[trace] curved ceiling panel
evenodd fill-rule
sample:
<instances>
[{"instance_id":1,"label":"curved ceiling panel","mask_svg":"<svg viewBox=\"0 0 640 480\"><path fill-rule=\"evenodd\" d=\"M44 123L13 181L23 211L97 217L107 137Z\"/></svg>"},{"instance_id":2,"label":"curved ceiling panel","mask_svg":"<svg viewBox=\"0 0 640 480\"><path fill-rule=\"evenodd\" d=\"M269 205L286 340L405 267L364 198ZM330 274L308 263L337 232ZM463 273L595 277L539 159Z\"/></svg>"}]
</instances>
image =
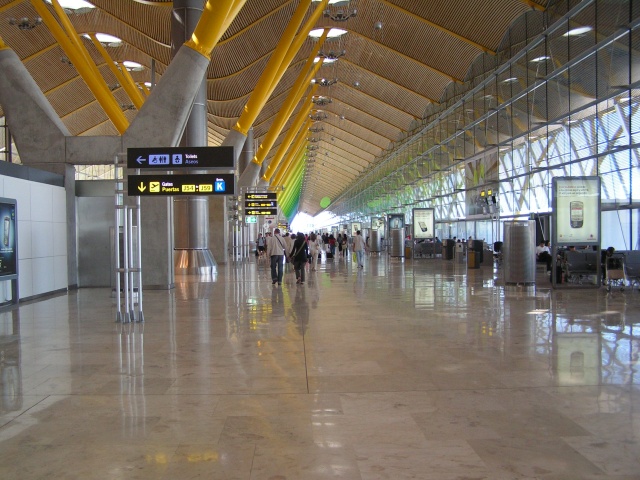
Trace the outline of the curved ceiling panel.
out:
<instances>
[{"instance_id":1,"label":"curved ceiling panel","mask_svg":"<svg viewBox=\"0 0 640 480\"><path fill-rule=\"evenodd\" d=\"M380 160L392 145L420 123L431 105L438 103L451 82L463 82L474 60L483 53L493 54L513 21L530 9L545 9L550 0L351 0L328 8L316 26L345 28L349 33L322 45L321 53L326 57L338 57L337 61L320 69L316 78L334 82L331 86L318 88L317 95L324 97L313 106L313 131L303 134L314 140L312 149L303 148L304 174L302 208L313 214L320 210L319 201L324 196L337 196ZM295 0L248 0L213 52L207 75L208 138L211 145L220 145L235 124L299 2ZM32 29L19 29L7 22L9 18L34 18L36 14L29 1L0 0L0 37L16 52L69 130L76 135L117 135L115 129L72 65L63 61L66 56L44 24ZM150 82L153 64L158 82L171 60L171 0L90 0L96 9L70 12L69 18L79 33L108 33L123 40L120 46L111 44L105 48L114 61L134 60L144 66L142 71L131 72L135 82ZM306 39L253 125L257 144L263 140L286 99L315 43L314 39ZM137 114L129 99L89 39L82 39L129 120ZM299 103L266 158L267 163L274 157L300 108ZM306 16L318 5L314 2Z\"/></svg>"}]
</instances>

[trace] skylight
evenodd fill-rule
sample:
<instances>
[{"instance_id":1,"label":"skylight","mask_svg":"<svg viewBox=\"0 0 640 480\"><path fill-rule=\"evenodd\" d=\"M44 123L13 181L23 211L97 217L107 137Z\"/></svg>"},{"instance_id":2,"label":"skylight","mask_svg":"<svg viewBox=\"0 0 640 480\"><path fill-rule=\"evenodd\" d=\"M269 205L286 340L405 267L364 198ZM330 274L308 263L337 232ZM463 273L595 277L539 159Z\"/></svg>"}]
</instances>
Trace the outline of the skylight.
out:
<instances>
[{"instance_id":1,"label":"skylight","mask_svg":"<svg viewBox=\"0 0 640 480\"><path fill-rule=\"evenodd\" d=\"M347 30L336 28L331 28L326 38L334 38L338 37L347 33ZM310 31L309 36L313 38L318 38L322 36L324 29L322 28L318 28Z\"/></svg>"},{"instance_id":2,"label":"skylight","mask_svg":"<svg viewBox=\"0 0 640 480\"><path fill-rule=\"evenodd\" d=\"M88 2L84 0L58 0L58 2L62 8L66 8L74 10L82 8L95 8L95 6ZM50 0L45 0L50 4L53 2Z\"/></svg>"}]
</instances>

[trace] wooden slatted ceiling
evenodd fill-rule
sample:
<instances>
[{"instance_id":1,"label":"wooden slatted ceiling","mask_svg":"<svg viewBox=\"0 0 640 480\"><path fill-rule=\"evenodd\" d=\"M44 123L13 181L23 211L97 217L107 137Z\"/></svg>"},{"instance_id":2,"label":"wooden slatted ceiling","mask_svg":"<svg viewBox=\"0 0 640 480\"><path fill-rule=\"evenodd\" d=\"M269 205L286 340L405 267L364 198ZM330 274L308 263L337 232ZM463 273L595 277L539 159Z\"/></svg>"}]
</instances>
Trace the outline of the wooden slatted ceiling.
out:
<instances>
[{"instance_id":1,"label":"wooden slatted ceiling","mask_svg":"<svg viewBox=\"0 0 640 480\"><path fill-rule=\"evenodd\" d=\"M354 33L350 33L346 59L351 64L357 66L365 72L372 72L385 79L403 87L427 99L439 99L443 89L452 79L423 64L418 60L391 48L385 46L375 40L370 40L365 36Z\"/></svg>"},{"instance_id":2,"label":"wooden slatted ceiling","mask_svg":"<svg viewBox=\"0 0 640 480\"><path fill-rule=\"evenodd\" d=\"M394 4L406 10L410 11L462 36L491 49L495 50L511 22L520 15L531 9L526 3L512 0L431 0L423 2L412 0L391 0ZM539 2L541 6L547 2Z\"/></svg>"},{"instance_id":3,"label":"wooden slatted ceiling","mask_svg":"<svg viewBox=\"0 0 640 480\"><path fill-rule=\"evenodd\" d=\"M386 149L419 121L432 102L439 102L448 84L465 78L474 59L484 50L496 50L508 27L518 16L535 6L546 7L549 0L351 0L349 4L330 8L332 12L357 9L358 15L345 22L334 23L330 18L321 18L319 25L347 28L350 32L340 39L326 42L323 52L346 50L346 54L332 66L323 66L318 76L338 78L339 82L320 94L330 96L334 102L324 107L329 117L322 123L317 160L309 163L305 175L310 184L303 189L309 197L300 202L308 211L319 210L318 200L327 193L338 194L350 185L358 174L376 164ZM221 143L238 118L299 0L249 0L214 51L207 80L209 141L213 145ZM5 19L37 16L26 0L4 11L0 19L0 36L24 61L27 68L72 133L87 135L113 135L118 134L73 67L59 62L63 53L45 27L24 31L8 25ZM87 13L69 15L78 32L100 32L115 35L124 41L123 47L107 48L114 61L133 60L147 67L144 72L133 72L135 81L150 81L150 65L154 59L158 80L171 59L170 38L171 7L144 4L129 0L91 0L97 8ZM308 39L253 125L255 138L260 143L268 131L315 42ZM109 83L116 82L89 41L84 42ZM290 119L266 160L270 161L289 128ZM129 104L123 88L114 91L118 103ZM125 116L133 118L136 112L128 109ZM12 1L0 0L0 9ZM382 23L382 29L374 28L377 21Z\"/></svg>"}]
</instances>

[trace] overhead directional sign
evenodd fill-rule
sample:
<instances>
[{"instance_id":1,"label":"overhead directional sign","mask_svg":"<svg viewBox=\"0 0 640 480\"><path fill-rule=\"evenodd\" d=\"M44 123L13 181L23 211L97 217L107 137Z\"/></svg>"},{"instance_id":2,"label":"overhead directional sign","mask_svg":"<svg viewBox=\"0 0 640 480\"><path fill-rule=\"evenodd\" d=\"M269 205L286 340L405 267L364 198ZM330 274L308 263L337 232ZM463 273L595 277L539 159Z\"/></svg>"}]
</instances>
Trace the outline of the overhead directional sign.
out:
<instances>
[{"instance_id":1,"label":"overhead directional sign","mask_svg":"<svg viewBox=\"0 0 640 480\"><path fill-rule=\"evenodd\" d=\"M254 208L273 208L277 207L277 201L246 201L245 199L245 209Z\"/></svg>"},{"instance_id":2,"label":"overhead directional sign","mask_svg":"<svg viewBox=\"0 0 640 480\"><path fill-rule=\"evenodd\" d=\"M180 175L159 174L155 175L128 175L128 196L151 196L204 195L235 195L235 175L231 174L204 174Z\"/></svg>"},{"instance_id":3,"label":"overhead directional sign","mask_svg":"<svg viewBox=\"0 0 640 480\"><path fill-rule=\"evenodd\" d=\"M276 200L277 198L277 193L273 192L267 192L263 193L246 193L245 196L245 200Z\"/></svg>"},{"instance_id":4,"label":"overhead directional sign","mask_svg":"<svg viewBox=\"0 0 640 480\"><path fill-rule=\"evenodd\" d=\"M246 216L261 216L268 215L273 216L277 215L277 208L273 208L269 209L245 209L245 212L244 212Z\"/></svg>"},{"instance_id":5,"label":"overhead directional sign","mask_svg":"<svg viewBox=\"0 0 640 480\"><path fill-rule=\"evenodd\" d=\"M127 148L127 167L139 169L159 169L170 170L188 168L234 170L234 152L233 147L159 147L157 148Z\"/></svg>"}]
</instances>

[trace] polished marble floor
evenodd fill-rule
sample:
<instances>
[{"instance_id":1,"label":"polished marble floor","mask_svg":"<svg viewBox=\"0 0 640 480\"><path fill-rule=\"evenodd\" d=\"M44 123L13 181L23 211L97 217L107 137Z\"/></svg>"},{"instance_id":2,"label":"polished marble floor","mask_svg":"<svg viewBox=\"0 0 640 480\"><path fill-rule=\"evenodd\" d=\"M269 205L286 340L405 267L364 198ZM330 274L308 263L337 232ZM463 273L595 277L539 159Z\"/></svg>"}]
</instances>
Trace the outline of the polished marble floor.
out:
<instances>
[{"instance_id":1,"label":"polished marble floor","mask_svg":"<svg viewBox=\"0 0 640 480\"><path fill-rule=\"evenodd\" d=\"M85 289L23 305L18 309L0 314L0 479L179 479L280 480L351 479L355 480L454 479L640 479L640 292L590 289L551 290L543 274L535 291L505 290L491 266L468 271L464 265L438 259L400 261L371 256L362 271L348 260L323 262L300 287L289 272L282 287L273 287L264 263L220 266L218 276L205 283L187 277L171 291L145 291L144 302L145 323L115 324L115 305L108 289Z\"/></svg>"}]
</instances>

